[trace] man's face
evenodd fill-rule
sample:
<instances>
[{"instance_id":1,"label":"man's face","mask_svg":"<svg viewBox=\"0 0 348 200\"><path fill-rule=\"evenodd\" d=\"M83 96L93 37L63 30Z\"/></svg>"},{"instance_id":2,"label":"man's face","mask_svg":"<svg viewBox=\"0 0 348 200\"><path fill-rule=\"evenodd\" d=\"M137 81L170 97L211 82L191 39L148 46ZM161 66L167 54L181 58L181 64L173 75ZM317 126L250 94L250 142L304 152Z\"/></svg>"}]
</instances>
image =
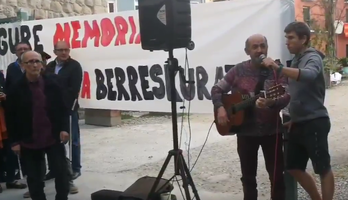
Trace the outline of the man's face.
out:
<instances>
[{"instance_id":1,"label":"man's face","mask_svg":"<svg viewBox=\"0 0 348 200\"><path fill-rule=\"evenodd\" d=\"M286 44L288 49L291 54L298 54L302 50L305 43L307 39L305 36L303 39L301 39L293 32L289 32L291 33L286 33L285 38L286 36Z\"/></svg>"},{"instance_id":2,"label":"man's face","mask_svg":"<svg viewBox=\"0 0 348 200\"><path fill-rule=\"evenodd\" d=\"M69 58L70 54L70 50L69 46L65 43L62 42L57 44L55 49L54 52L58 59L62 61L66 61Z\"/></svg>"},{"instance_id":3,"label":"man's face","mask_svg":"<svg viewBox=\"0 0 348 200\"><path fill-rule=\"evenodd\" d=\"M16 54L18 58L25 52L30 50L30 49L29 45L25 44L18 44L16 47Z\"/></svg>"},{"instance_id":4,"label":"man's face","mask_svg":"<svg viewBox=\"0 0 348 200\"><path fill-rule=\"evenodd\" d=\"M22 67L25 69L26 73L27 73L32 76L39 76L40 73L43 67L42 60L42 59L41 55L34 52L29 52L25 54L21 63Z\"/></svg>"},{"instance_id":5,"label":"man's face","mask_svg":"<svg viewBox=\"0 0 348 200\"><path fill-rule=\"evenodd\" d=\"M258 63L260 59L259 58L263 53L266 57L267 55L268 47L264 37L255 37L253 38L249 38L248 45L246 49L246 53L250 56L251 60L255 63Z\"/></svg>"}]
</instances>

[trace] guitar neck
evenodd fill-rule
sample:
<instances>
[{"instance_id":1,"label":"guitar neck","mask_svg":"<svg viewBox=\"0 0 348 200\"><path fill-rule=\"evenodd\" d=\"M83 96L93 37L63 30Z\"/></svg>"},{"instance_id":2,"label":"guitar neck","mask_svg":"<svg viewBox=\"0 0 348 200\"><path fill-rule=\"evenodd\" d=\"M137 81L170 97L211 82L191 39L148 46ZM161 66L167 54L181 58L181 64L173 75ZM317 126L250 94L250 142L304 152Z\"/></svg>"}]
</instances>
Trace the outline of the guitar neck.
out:
<instances>
[{"instance_id":1,"label":"guitar neck","mask_svg":"<svg viewBox=\"0 0 348 200\"><path fill-rule=\"evenodd\" d=\"M261 93L257 95L256 95L241 102L234 105L233 108L234 112L236 112L246 109L248 107L252 106L258 98L262 96L262 93Z\"/></svg>"}]
</instances>

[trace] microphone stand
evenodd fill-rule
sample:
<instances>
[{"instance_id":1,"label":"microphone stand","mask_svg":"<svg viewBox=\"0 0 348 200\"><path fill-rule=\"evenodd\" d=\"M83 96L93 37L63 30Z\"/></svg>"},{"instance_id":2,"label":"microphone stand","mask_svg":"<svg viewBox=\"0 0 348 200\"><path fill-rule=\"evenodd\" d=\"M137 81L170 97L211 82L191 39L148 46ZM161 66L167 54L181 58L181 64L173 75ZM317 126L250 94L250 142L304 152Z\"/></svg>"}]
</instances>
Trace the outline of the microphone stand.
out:
<instances>
[{"instance_id":1,"label":"microphone stand","mask_svg":"<svg viewBox=\"0 0 348 200\"><path fill-rule=\"evenodd\" d=\"M191 81L186 81L183 73L183 69L178 65L178 61L173 55L173 49L168 49L169 56L166 62L168 67L170 83L170 92L172 120L173 147L173 149L169 151L167 156L161 169L153 185L147 198L147 200L152 200L156 199L156 190L159 190L158 186L161 179L172 157L174 158L174 174L168 181L168 183L177 176L181 176L182 184L183 182L182 188L183 187L186 200L192 200L190 193L189 186L191 186L192 191L194 195L194 200L200 200L197 190L194 183L189 169L186 163L181 149L179 149L178 138L177 112L177 100L175 82L175 76L178 71L179 75L184 78L186 83L191 83Z\"/></svg>"}]
</instances>

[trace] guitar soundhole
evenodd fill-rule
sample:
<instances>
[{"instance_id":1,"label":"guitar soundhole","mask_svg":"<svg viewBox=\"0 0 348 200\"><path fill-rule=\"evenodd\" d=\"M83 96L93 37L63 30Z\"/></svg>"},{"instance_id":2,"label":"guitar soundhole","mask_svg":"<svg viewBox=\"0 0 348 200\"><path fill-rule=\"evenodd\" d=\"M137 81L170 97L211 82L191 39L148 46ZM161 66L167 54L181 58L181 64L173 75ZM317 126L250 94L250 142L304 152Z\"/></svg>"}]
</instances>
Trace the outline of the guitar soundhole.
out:
<instances>
[{"instance_id":1,"label":"guitar soundhole","mask_svg":"<svg viewBox=\"0 0 348 200\"><path fill-rule=\"evenodd\" d=\"M236 107L234 106L233 105L230 109L229 113L231 114L229 115L233 115L236 114Z\"/></svg>"}]
</instances>

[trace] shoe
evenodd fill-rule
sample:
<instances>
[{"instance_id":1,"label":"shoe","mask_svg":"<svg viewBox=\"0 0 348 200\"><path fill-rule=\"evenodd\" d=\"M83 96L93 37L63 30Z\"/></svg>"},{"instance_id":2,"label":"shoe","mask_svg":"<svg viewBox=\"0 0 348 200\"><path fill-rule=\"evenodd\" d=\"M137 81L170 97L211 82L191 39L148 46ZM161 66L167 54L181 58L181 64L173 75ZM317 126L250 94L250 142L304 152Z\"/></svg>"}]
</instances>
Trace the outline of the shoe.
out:
<instances>
[{"instance_id":1,"label":"shoe","mask_svg":"<svg viewBox=\"0 0 348 200\"><path fill-rule=\"evenodd\" d=\"M0 192L1 194L3 190L0 184Z\"/></svg>"},{"instance_id":2,"label":"shoe","mask_svg":"<svg viewBox=\"0 0 348 200\"><path fill-rule=\"evenodd\" d=\"M69 183L69 193L72 194L77 194L79 192L78 189L73 183Z\"/></svg>"},{"instance_id":3,"label":"shoe","mask_svg":"<svg viewBox=\"0 0 348 200\"><path fill-rule=\"evenodd\" d=\"M31 198L29 191L27 191L27 192L23 194L23 198Z\"/></svg>"},{"instance_id":4,"label":"shoe","mask_svg":"<svg viewBox=\"0 0 348 200\"><path fill-rule=\"evenodd\" d=\"M15 180L21 180L21 176L19 172L18 171L15 175Z\"/></svg>"},{"instance_id":5,"label":"shoe","mask_svg":"<svg viewBox=\"0 0 348 200\"><path fill-rule=\"evenodd\" d=\"M81 176L81 172L73 172L72 176L72 180L74 180Z\"/></svg>"},{"instance_id":6,"label":"shoe","mask_svg":"<svg viewBox=\"0 0 348 200\"><path fill-rule=\"evenodd\" d=\"M6 183L6 188L9 189L23 189L27 188L27 185L23 183L17 182L19 181L15 181L11 183Z\"/></svg>"},{"instance_id":7,"label":"shoe","mask_svg":"<svg viewBox=\"0 0 348 200\"><path fill-rule=\"evenodd\" d=\"M45 176L44 181L48 181L49 180L54 179L54 177L52 173L51 172L50 170Z\"/></svg>"}]
</instances>

